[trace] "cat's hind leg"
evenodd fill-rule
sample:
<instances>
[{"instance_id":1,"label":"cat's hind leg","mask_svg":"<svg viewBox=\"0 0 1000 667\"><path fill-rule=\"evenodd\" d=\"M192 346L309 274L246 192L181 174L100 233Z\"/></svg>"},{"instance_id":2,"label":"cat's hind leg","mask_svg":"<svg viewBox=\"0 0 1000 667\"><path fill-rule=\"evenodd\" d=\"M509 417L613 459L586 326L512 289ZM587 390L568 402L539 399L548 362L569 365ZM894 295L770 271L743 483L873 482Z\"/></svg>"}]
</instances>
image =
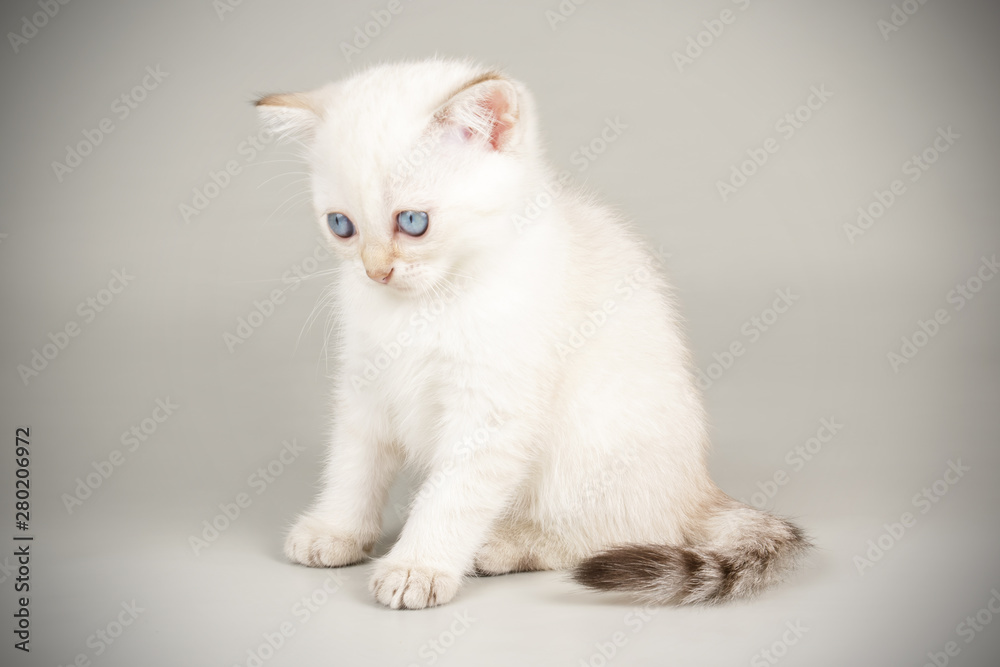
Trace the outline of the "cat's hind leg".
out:
<instances>
[{"instance_id":1,"label":"cat's hind leg","mask_svg":"<svg viewBox=\"0 0 1000 667\"><path fill-rule=\"evenodd\" d=\"M515 519L503 518L496 523L487 541L477 552L475 560L475 574L482 576L488 576L548 569L537 555L540 544L538 529L527 522Z\"/></svg>"}]
</instances>

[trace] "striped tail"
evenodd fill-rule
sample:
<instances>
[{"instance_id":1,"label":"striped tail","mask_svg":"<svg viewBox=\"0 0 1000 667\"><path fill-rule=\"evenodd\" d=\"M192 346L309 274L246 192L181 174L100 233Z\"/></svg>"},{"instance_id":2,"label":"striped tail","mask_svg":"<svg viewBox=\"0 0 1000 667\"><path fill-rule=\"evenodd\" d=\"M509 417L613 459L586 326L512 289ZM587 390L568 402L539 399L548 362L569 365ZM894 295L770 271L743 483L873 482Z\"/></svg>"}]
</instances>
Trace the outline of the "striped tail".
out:
<instances>
[{"instance_id":1,"label":"striped tail","mask_svg":"<svg viewBox=\"0 0 1000 667\"><path fill-rule=\"evenodd\" d=\"M683 545L619 545L599 552L578 564L572 574L576 581L594 590L630 592L647 604L713 604L752 597L783 580L790 571L794 570L812 546L800 528L785 520L727 499L724 508L709 521L710 538L705 544Z\"/></svg>"}]
</instances>

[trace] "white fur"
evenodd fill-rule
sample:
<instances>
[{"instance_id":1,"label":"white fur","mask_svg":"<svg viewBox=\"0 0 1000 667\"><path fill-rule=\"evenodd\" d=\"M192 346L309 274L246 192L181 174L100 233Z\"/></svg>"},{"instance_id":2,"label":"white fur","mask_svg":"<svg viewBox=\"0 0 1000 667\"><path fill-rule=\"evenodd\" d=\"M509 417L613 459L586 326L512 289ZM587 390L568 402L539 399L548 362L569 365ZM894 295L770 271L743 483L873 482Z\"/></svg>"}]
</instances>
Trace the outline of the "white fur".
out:
<instances>
[{"instance_id":1,"label":"white fur","mask_svg":"<svg viewBox=\"0 0 1000 667\"><path fill-rule=\"evenodd\" d=\"M306 95L315 112L260 105L265 121L299 135L308 150L317 221L342 259L335 290L337 380L332 404L335 419L323 493L289 533L285 551L293 561L335 567L362 560L380 534L380 517L390 483L401 465L415 466L425 478L398 542L376 565L371 589L379 601L393 607L419 608L449 601L475 566L487 572L571 567L606 546L628 543L682 544L714 538L710 520L725 499L705 469L706 425L677 314L659 263L620 217L573 189L565 189L528 225L519 217L556 178L541 156L531 95L519 84L503 76L455 93L488 71L467 62L434 60L379 66ZM425 236L413 239L395 230L395 211L427 210L431 223ZM325 215L332 210L349 216L359 232L346 241L328 233ZM369 279L365 271L393 269L388 285ZM373 374L367 364L393 357L388 367ZM490 145L491 132L500 133L501 147Z\"/></svg>"}]
</instances>

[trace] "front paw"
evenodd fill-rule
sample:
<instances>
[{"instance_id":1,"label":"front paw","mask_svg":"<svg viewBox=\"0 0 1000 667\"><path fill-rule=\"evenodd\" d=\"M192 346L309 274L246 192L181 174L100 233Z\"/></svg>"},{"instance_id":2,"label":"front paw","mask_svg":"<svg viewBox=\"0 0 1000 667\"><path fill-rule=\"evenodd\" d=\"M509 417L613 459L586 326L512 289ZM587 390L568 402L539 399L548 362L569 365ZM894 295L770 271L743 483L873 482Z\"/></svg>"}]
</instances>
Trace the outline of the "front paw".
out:
<instances>
[{"instance_id":1,"label":"front paw","mask_svg":"<svg viewBox=\"0 0 1000 667\"><path fill-rule=\"evenodd\" d=\"M338 567L358 563L366 558L373 545L364 545L358 540L335 532L326 522L311 516L303 516L296 523L286 537L284 548L284 552L289 560L313 567Z\"/></svg>"},{"instance_id":2,"label":"front paw","mask_svg":"<svg viewBox=\"0 0 1000 667\"><path fill-rule=\"evenodd\" d=\"M420 609L447 603L454 597L458 589L460 581L459 577L430 568L382 562L376 566L375 573L370 581L369 588L379 602L394 609Z\"/></svg>"}]
</instances>

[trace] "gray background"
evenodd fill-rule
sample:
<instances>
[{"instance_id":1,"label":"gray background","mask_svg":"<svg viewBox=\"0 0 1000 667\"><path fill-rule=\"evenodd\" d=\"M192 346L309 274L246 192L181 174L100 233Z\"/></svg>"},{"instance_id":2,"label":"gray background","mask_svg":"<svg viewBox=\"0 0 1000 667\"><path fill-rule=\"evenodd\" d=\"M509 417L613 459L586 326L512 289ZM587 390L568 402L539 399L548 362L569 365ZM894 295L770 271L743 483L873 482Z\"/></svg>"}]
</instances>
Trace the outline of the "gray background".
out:
<instances>
[{"instance_id":1,"label":"gray background","mask_svg":"<svg viewBox=\"0 0 1000 667\"><path fill-rule=\"evenodd\" d=\"M971 637L958 626L1000 590L1000 541L996 527L1000 279L989 282L959 311L946 297L1000 249L997 12L989 1L928 2L885 39L877 22L891 19L892 2L586 2L552 28L546 14L560 3L403 0L401 12L349 62L340 47L389 3L245 0L221 15L211 1L167 3L70 2L15 51L8 38L1 49L3 146L0 288L3 308L0 421L9 449L0 459L5 542L13 536L13 433L19 424L32 427L32 653L19 654L5 631L0 663L65 666L82 654L96 665L242 665L286 621L295 631L263 665L603 664L599 645L625 638L608 664L709 665L771 664L758 652L773 645L786 665L922 665L953 640L960 651L948 663L968 667L1000 664L1000 618ZM438 53L500 64L535 91L552 161L600 192L667 252L699 369L737 340L746 350L705 392L714 430L713 474L727 493L746 500L779 471L788 474L765 506L798 519L819 544L811 566L756 602L709 609L664 609L641 624L630 601L583 593L560 573L535 573L471 581L451 605L419 613L377 607L366 590L369 565L341 570L336 594L321 593L330 572L291 566L280 555L281 533L314 492L324 448L329 366L322 353L324 313L306 327L327 278L287 284L281 276L310 257L316 241L299 165L289 149L272 145L251 159L239 147L258 128L250 102L256 94L314 87L371 63ZM770 136L781 148L725 203L716 184ZM853 244L843 229L896 178L907 191ZM233 353L222 337L276 288L287 298ZM897 373L886 358L941 307L950 319ZM51 166L106 117L115 129L60 182ZM241 492L253 502L198 556L188 542ZM24 382L17 370L72 320L82 328L37 377ZM736 19L682 72L673 57L726 8ZM903 171L904 162L931 145L940 126L961 136L915 183ZM71 513L62 499L117 449L125 462ZM616 117L628 127L584 172L578 172L572 154ZM168 396L179 408L134 452L119 439ZM917 520L877 562L860 574L855 561L906 511ZM76 311L123 267L135 278L91 323ZM796 304L754 342L740 329L770 306L778 289L792 290ZM89 638L134 600L144 611L100 656ZM813 85L833 94L790 139L774 125L805 102ZM180 210L232 159L241 171L187 222ZM844 425L801 470L784 457L816 434L824 417ZM250 477L292 439L305 450L259 493ZM168 74L123 120L111 104L141 82L148 65ZM925 514L913 499L957 461L970 468ZM19 33L40 7L21 0L4 4L0 28ZM11 545L1 551L4 628L14 607ZM306 621L293 605L313 594L322 602ZM384 551L400 522L389 507ZM787 622L809 631L786 635Z\"/></svg>"}]
</instances>

